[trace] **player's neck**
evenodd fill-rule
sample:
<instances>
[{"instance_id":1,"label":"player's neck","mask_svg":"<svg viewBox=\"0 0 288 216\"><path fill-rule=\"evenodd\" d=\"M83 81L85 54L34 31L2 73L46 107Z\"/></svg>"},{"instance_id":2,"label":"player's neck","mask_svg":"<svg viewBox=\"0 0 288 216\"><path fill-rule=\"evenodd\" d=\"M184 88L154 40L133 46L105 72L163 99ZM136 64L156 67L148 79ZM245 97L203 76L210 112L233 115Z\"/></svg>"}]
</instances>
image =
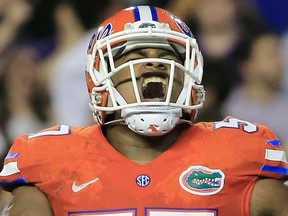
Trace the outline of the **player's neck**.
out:
<instances>
[{"instance_id":1,"label":"player's neck","mask_svg":"<svg viewBox=\"0 0 288 216\"><path fill-rule=\"evenodd\" d=\"M183 130L183 126L178 127L168 134L163 136L157 137L149 137L140 135L132 131L126 126L116 125L118 126L111 126L107 128L106 137L109 142L116 150L127 158L137 163L142 164L146 164L150 162L166 150L175 143L178 136Z\"/></svg>"}]
</instances>

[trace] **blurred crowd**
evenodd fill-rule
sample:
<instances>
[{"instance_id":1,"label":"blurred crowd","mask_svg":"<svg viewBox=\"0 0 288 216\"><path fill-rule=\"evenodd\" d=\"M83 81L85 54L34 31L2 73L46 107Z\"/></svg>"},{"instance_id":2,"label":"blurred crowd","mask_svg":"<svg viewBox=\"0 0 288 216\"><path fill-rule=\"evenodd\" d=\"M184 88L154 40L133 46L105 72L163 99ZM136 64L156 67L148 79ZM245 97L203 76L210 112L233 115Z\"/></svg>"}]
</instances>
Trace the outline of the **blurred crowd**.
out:
<instances>
[{"instance_id":1,"label":"blurred crowd","mask_svg":"<svg viewBox=\"0 0 288 216\"><path fill-rule=\"evenodd\" d=\"M15 138L22 133L31 133L53 125L62 123L70 125L86 125L93 124L93 118L88 106L88 97L84 74L85 52L92 33L100 22L120 9L133 5L150 4L164 8L175 14L187 23L198 41L201 50L204 56L204 78L203 83L206 89L207 100L204 107L199 113L196 121L217 121L228 115L238 118L267 125L275 132L284 145L288 146L288 117L286 113L288 109L288 4L287 0L183 0L84 0L0 0L0 153L1 161Z\"/></svg>"}]
</instances>

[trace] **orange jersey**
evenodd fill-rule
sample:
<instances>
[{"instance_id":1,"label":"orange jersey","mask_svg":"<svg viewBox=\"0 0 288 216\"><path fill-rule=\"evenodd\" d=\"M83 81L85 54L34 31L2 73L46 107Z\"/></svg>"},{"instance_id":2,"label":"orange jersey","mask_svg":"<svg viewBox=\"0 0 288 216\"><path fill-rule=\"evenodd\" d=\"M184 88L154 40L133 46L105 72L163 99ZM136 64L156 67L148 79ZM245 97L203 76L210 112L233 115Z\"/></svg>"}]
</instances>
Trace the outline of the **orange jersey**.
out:
<instances>
[{"instance_id":1,"label":"orange jersey","mask_svg":"<svg viewBox=\"0 0 288 216\"><path fill-rule=\"evenodd\" d=\"M5 160L4 168L0 174L1 185L8 190L19 184L33 184L46 194L56 216L98 216L102 215L125 216L157 216L164 215L175 216L179 215L194 216L224 216L229 215L248 216L250 199L253 188L257 179L265 177L280 179L288 179L288 168L286 156L278 140L267 127L253 124L233 118L229 118L220 122L195 124L182 133L175 144L151 162L145 165L140 165L129 160L116 151L107 141L102 133L100 126L81 127L70 127L63 125L48 129L35 134L24 135L16 139Z\"/></svg>"}]
</instances>

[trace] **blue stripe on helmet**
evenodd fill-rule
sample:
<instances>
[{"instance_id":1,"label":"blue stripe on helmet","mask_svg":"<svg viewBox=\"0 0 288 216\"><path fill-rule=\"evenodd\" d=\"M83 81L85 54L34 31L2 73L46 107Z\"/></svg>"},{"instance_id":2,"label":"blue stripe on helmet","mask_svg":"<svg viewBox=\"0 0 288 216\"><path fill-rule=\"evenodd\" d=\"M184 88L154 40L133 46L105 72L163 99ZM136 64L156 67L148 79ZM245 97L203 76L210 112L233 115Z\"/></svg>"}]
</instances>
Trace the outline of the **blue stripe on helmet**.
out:
<instances>
[{"instance_id":1,"label":"blue stripe on helmet","mask_svg":"<svg viewBox=\"0 0 288 216\"><path fill-rule=\"evenodd\" d=\"M138 7L135 7L133 11L134 15L135 22L140 20L140 15Z\"/></svg>"},{"instance_id":2,"label":"blue stripe on helmet","mask_svg":"<svg viewBox=\"0 0 288 216\"><path fill-rule=\"evenodd\" d=\"M152 14L152 20L154 21L158 21L158 17L156 8L152 6L150 6L151 16Z\"/></svg>"}]
</instances>

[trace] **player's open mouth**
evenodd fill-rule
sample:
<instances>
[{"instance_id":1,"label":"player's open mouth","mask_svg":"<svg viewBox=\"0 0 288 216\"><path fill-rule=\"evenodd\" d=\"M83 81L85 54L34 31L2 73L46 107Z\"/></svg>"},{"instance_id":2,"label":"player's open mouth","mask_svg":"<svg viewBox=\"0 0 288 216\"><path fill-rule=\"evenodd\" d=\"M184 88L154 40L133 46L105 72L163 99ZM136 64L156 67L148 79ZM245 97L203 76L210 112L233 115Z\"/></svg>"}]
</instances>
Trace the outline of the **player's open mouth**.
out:
<instances>
[{"instance_id":1,"label":"player's open mouth","mask_svg":"<svg viewBox=\"0 0 288 216\"><path fill-rule=\"evenodd\" d=\"M164 101L166 96L166 91L168 83L168 76L166 73L160 72L148 72L150 73L146 73L141 76L140 81L142 97L141 99L145 101Z\"/></svg>"}]
</instances>

